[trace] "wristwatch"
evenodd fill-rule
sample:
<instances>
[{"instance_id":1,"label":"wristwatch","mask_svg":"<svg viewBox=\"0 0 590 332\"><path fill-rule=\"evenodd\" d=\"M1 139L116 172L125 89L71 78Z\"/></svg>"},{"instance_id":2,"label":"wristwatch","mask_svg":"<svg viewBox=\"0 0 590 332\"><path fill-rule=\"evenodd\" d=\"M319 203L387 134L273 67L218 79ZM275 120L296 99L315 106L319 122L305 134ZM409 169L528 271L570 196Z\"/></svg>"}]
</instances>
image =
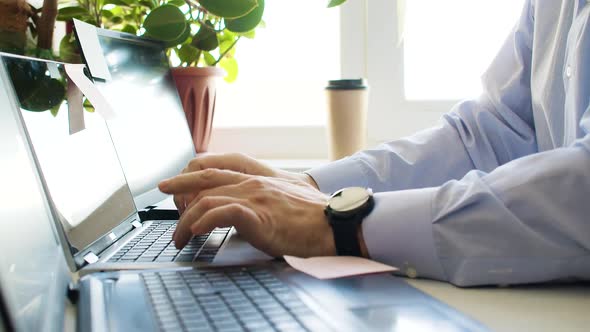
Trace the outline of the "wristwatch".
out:
<instances>
[{"instance_id":1,"label":"wristwatch","mask_svg":"<svg viewBox=\"0 0 590 332\"><path fill-rule=\"evenodd\" d=\"M357 234L359 226L363 220L371 211L374 205L373 194L371 188L353 187L348 187L335 192L329 199L324 211L332 228L337 254L341 256L362 256Z\"/></svg>"}]
</instances>

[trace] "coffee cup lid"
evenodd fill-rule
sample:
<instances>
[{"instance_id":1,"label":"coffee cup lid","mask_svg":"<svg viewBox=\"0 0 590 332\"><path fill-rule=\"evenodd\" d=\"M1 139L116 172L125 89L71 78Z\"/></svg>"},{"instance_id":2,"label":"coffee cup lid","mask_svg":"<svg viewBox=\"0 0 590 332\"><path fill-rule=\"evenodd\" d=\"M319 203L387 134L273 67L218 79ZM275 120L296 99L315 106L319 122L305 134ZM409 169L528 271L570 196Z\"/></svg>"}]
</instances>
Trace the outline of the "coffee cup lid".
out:
<instances>
[{"instance_id":1,"label":"coffee cup lid","mask_svg":"<svg viewBox=\"0 0 590 332\"><path fill-rule=\"evenodd\" d=\"M347 79L329 80L326 89L331 90L339 90L360 89L365 89L367 88L367 84L366 80L361 78L362 79Z\"/></svg>"}]
</instances>

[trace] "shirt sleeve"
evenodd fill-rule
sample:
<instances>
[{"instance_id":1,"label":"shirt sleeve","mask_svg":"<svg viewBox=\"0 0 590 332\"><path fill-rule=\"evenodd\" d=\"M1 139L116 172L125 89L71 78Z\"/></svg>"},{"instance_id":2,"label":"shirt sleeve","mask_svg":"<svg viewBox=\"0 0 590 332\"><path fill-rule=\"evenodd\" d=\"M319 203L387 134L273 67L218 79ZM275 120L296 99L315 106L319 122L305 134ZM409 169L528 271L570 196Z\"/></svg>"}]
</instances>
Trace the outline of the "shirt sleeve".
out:
<instances>
[{"instance_id":1,"label":"shirt sleeve","mask_svg":"<svg viewBox=\"0 0 590 332\"><path fill-rule=\"evenodd\" d=\"M363 222L363 234L371 258L399 267L407 275L445 280L461 286L542 282L566 278L590 279L590 206L587 202L590 192L590 111L586 110L580 120L581 138L569 146L544 152L538 152L534 129L529 84L533 22L531 2L528 1L519 22L483 78L485 94L478 100L461 103L445 117L441 126L355 155L331 165L309 171L322 190L339 188L339 184L354 184L370 186L376 190L374 211ZM339 174L345 174L347 179L339 179Z\"/></svg>"}]
</instances>

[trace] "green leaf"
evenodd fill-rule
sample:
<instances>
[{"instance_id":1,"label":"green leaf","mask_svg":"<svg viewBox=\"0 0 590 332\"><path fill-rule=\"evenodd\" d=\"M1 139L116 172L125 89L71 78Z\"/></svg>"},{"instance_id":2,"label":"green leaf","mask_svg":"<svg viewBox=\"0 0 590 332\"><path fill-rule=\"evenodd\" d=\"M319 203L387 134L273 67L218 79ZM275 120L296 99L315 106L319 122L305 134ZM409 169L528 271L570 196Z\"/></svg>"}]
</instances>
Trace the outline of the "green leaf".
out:
<instances>
[{"instance_id":1,"label":"green leaf","mask_svg":"<svg viewBox=\"0 0 590 332\"><path fill-rule=\"evenodd\" d=\"M77 44L73 32L64 36L60 42L59 47L59 56L61 60L66 62L73 63L81 63L81 57L79 53Z\"/></svg>"},{"instance_id":2,"label":"green leaf","mask_svg":"<svg viewBox=\"0 0 590 332\"><path fill-rule=\"evenodd\" d=\"M204 24L202 24L197 34L193 38L192 45L197 48L206 51L210 51L215 49L219 46L219 42L217 36L213 27L210 21L208 21Z\"/></svg>"},{"instance_id":3,"label":"green leaf","mask_svg":"<svg viewBox=\"0 0 590 332\"><path fill-rule=\"evenodd\" d=\"M256 34L256 31L254 30L250 30L250 31L243 33L239 34L242 36L249 39L254 39Z\"/></svg>"},{"instance_id":4,"label":"green leaf","mask_svg":"<svg viewBox=\"0 0 590 332\"><path fill-rule=\"evenodd\" d=\"M104 0L103 4L105 5L107 4L111 4L119 6L128 6L130 5L126 2L122 0Z\"/></svg>"},{"instance_id":5,"label":"green leaf","mask_svg":"<svg viewBox=\"0 0 590 332\"><path fill-rule=\"evenodd\" d=\"M88 112L90 113L94 113L95 112L95 108L94 107L91 103L87 98L85 98L83 104L84 109Z\"/></svg>"},{"instance_id":6,"label":"green leaf","mask_svg":"<svg viewBox=\"0 0 590 332\"><path fill-rule=\"evenodd\" d=\"M165 41L172 41L178 38L184 33L186 26L186 21L183 13L175 6L166 4L152 10L145 19L144 23L144 27L149 35L157 39Z\"/></svg>"},{"instance_id":7,"label":"green leaf","mask_svg":"<svg viewBox=\"0 0 590 332\"><path fill-rule=\"evenodd\" d=\"M340 5L344 3L347 0L330 0L329 5L328 3L328 8L335 7Z\"/></svg>"},{"instance_id":8,"label":"green leaf","mask_svg":"<svg viewBox=\"0 0 590 332\"><path fill-rule=\"evenodd\" d=\"M115 16L110 19L110 21L114 24L119 24L123 22L125 20L121 17L119 16Z\"/></svg>"},{"instance_id":9,"label":"green leaf","mask_svg":"<svg viewBox=\"0 0 590 332\"><path fill-rule=\"evenodd\" d=\"M224 69L225 70L227 74L224 78L226 82L230 83L234 82L237 78L238 74L238 65L236 60L232 57L224 57L219 63L220 67Z\"/></svg>"},{"instance_id":10,"label":"green leaf","mask_svg":"<svg viewBox=\"0 0 590 332\"><path fill-rule=\"evenodd\" d=\"M265 5L264 0L258 0L258 6L253 10L246 15L235 19L226 19L225 21L227 29L236 32L246 32L255 29L261 21L264 11Z\"/></svg>"},{"instance_id":11,"label":"green leaf","mask_svg":"<svg viewBox=\"0 0 590 332\"><path fill-rule=\"evenodd\" d=\"M205 63L209 66L211 66L215 65L216 61L215 57L210 53L208 52L204 52L204 59Z\"/></svg>"},{"instance_id":12,"label":"green leaf","mask_svg":"<svg viewBox=\"0 0 590 332\"><path fill-rule=\"evenodd\" d=\"M176 39L168 42L166 42L166 47L173 47L177 45L183 44L190 36L191 33L190 26L188 23L186 23L184 32Z\"/></svg>"},{"instance_id":13,"label":"green leaf","mask_svg":"<svg viewBox=\"0 0 590 332\"><path fill-rule=\"evenodd\" d=\"M233 42L236 38L236 33L234 33L226 29L222 31L222 33L218 35L219 42L221 43L225 41L231 41Z\"/></svg>"},{"instance_id":14,"label":"green leaf","mask_svg":"<svg viewBox=\"0 0 590 332\"><path fill-rule=\"evenodd\" d=\"M30 87L31 91L29 97L21 101L21 105L24 109L35 112L43 112L51 109L62 103L65 97L65 88L59 80L46 77L39 81L34 85Z\"/></svg>"},{"instance_id":15,"label":"green leaf","mask_svg":"<svg viewBox=\"0 0 590 332\"><path fill-rule=\"evenodd\" d=\"M340 5L344 3L347 0L330 0L329 5L328 3L328 8L335 7Z\"/></svg>"},{"instance_id":16,"label":"green leaf","mask_svg":"<svg viewBox=\"0 0 590 332\"><path fill-rule=\"evenodd\" d=\"M179 59L183 62L190 64L198 60L199 53L198 49L190 45L183 45L177 52Z\"/></svg>"},{"instance_id":17,"label":"green leaf","mask_svg":"<svg viewBox=\"0 0 590 332\"><path fill-rule=\"evenodd\" d=\"M135 35L137 34L137 28L135 26L128 24L127 24L120 30L123 32L129 33Z\"/></svg>"},{"instance_id":18,"label":"green leaf","mask_svg":"<svg viewBox=\"0 0 590 332\"><path fill-rule=\"evenodd\" d=\"M114 16L113 12L112 12L109 10L107 10L103 9L102 11L101 9L101 14L103 18L108 19L109 19Z\"/></svg>"},{"instance_id":19,"label":"green leaf","mask_svg":"<svg viewBox=\"0 0 590 332\"><path fill-rule=\"evenodd\" d=\"M50 109L50 113L55 117L57 116L60 108L61 108L62 102L59 103L59 104Z\"/></svg>"},{"instance_id":20,"label":"green leaf","mask_svg":"<svg viewBox=\"0 0 590 332\"><path fill-rule=\"evenodd\" d=\"M138 3L143 6L148 7L146 8L152 9L156 6L152 1L148 0L140 0Z\"/></svg>"},{"instance_id":21,"label":"green leaf","mask_svg":"<svg viewBox=\"0 0 590 332\"><path fill-rule=\"evenodd\" d=\"M179 7L181 7L187 4L186 3L184 0L171 0L166 3L169 4Z\"/></svg>"},{"instance_id":22,"label":"green leaf","mask_svg":"<svg viewBox=\"0 0 590 332\"><path fill-rule=\"evenodd\" d=\"M57 20L61 21L65 21L70 20L74 18L81 18L90 17L90 15L86 9L82 7L76 6L72 7L65 7L58 10L58 13Z\"/></svg>"},{"instance_id":23,"label":"green leaf","mask_svg":"<svg viewBox=\"0 0 590 332\"><path fill-rule=\"evenodd\" d=\"M125 15L125 10L122 10L124 9L120 7L116 7L109 10L112 12L113 16L120 16Z\"/></svg>"},{"instance_id":24,"label":"green leaf","mask_svg":"<svg viewBox=\"0 0 590 332\"><path fill-rule=\"evenodd\" d=\"M219 50L220 54L224 54L228 49L234 45L234 41L227 40L220 43L219 48ZM232 56L235 54L235 47L234 47L226 54Z\"/></svg>"},{"instance_id":25,"label":"green leaf","mask_svg":"<svg viewBox=\"0 0 590 332\"><path fill-rule=\"evenodd\" d=\"M200 0L199 2L201 6L214 15L226 18L236 18L241 17L247 14L256 8L258 4L258 0Z\"/></svg>"},{"instance_id":26,"label":"green leaf","mask_svg":"<svg viewBox=\"0 0 590 332\"><path fill-rule=\"evenodd\" d=\"M46 49L37 49L37 52L36 57L43 59L47 59L52 60L55 58L53 54L52 50Z\"/></svg>"}]
</instances>

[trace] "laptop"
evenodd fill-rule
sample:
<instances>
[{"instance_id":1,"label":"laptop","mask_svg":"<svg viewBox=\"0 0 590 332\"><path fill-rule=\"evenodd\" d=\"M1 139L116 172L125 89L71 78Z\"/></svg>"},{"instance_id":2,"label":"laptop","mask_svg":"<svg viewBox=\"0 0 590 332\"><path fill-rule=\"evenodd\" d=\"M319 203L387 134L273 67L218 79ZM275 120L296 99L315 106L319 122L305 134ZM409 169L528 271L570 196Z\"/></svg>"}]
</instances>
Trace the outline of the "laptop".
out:
<instances>
[{"instance_id":1,"label":"laptop","mask_svg":"<svg viewBox=\"0 0 590 332\"><path fill-rule=\"evenodd\" d=\"M53 219L52 203L42 179L36 169L35 156L29 148L25 131L21 121L22 111L4 67L0 66L0 158L2 165L0 195L3 205L0 216L4 226L0 236L0 305L1 327L9 331L63 331L65 322L72 322L77 331L289 331L485 331L485 327L410 286L401 279L388 274L373 275L326 281L317 280L294 270L283 263L267 262L248 267L191 267L90 273L77 280L72 279L60 243L60 233Z\"/></svg>"},{"instance_id":2,"label":"laptop","mask_svg":"<svg viewBox=\"0 0 590 332\"><path fill-rule=\"evenodd\" d=\"M161 42L136 36L131 34L97 28L84 22L74 20L76 31L82 54L97 87L112 104L118 116L106 120L125 175L139 211L149 211L160 216L172 216L170 209L176 209L169 198L158 190L157 185L162 179L178 175L181 171L196 154L180 99L171 73L165 45ZM271 259L270 257L253 247L241 238L234 228L229 228L229 233L214 260L221 264L239 264Z\"/></svg>"},{"instance_id":3,"label":"laptop","mask_svg":"<svg viewBox=\"0 0 590 332\"><path fill-rule=\"evenodd\" d=\"M218 228L209 233L194 237L188 245L181 250L176 249L171 238L178 220L152 218L146 212L140 217L111 139L109 129L100 113L82 107L82 94L65 76L65 65L61 63L5 54L0 54L0 58L8 73L16 94L19 108L19 118L27 135L40 173L46 186L54 217L63 236L64 247L72 272L84 268L83 274L93 270L160 267L164 264L171 265L211 264L229 232L229 228Z\"/></svg>"}]
</instances>

